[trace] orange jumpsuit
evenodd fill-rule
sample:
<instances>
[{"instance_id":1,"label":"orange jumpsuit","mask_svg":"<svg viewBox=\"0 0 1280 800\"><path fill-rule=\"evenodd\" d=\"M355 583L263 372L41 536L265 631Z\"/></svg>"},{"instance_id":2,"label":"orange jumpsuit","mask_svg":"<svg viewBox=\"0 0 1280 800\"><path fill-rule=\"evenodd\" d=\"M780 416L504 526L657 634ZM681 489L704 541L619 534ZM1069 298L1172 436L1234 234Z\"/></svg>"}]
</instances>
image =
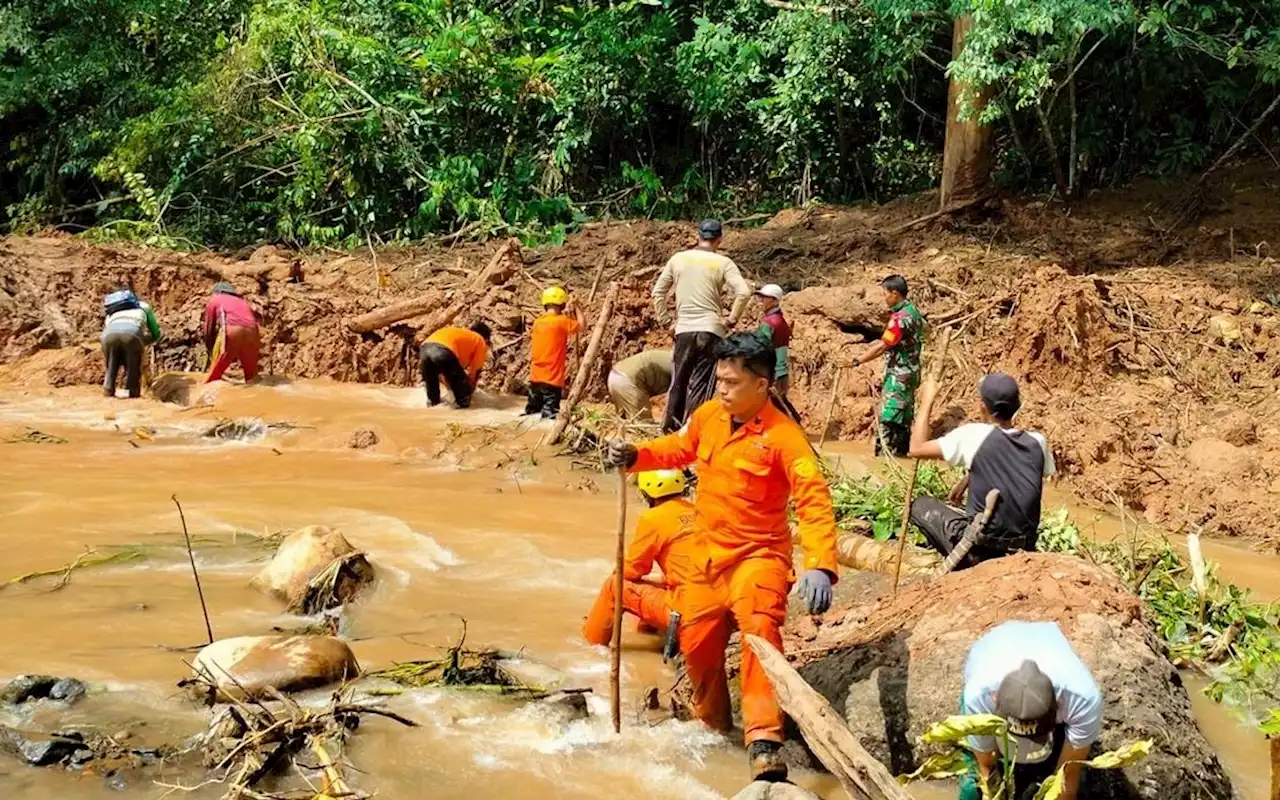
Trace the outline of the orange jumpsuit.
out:
<instances>
[{"instance_id":1,"label":"orange jumpsuit","mask_svg":"<svg viewBox=\"0 0 1280 800\"><path fill-rule=\"evenodd\" d=\"M771 404L766 404L754 419L736 427L718 400L700 406L683 430L640 445L633 472L697 464L698 482L694 526L704 550L705 580L687 584L681 603L680 647L692 685L695 714L707 724L720 730L730 730L732 722L725 667L725 649L734 623L745 634L755 634L782 650L781 627L786 616L787 596L793 583L792 540L787 517L788 500L793 500L798 523L797 537L804 551L804 569L825 569L837 580L836 530L829 489L803 431ZM742 649L742 710L746 741L783 741L783 719L770 683L750 648Z\"/></svg>"},{"instance_id":2,"label":"orange jumpsuit","mask_svg":"<svg viewBox=\"0 0 1280 800\"><path fill-rule=\"evenodd\" d=\"M627 551L624 564L623 605L624 611L638 617L641 624L659 631L667 629L669 610L680 610L679 603L685 585L702 577L700 562L704 551L693 534L694 505L686 498L678 498L650 507L639 517L634 538ZM604 584L583 625L583 637L592 644L607 645L612 637L615 577L611 574ZM660 586L642 581L656 562L662 570L664 583Z\"/></svg>"}]
</instances>

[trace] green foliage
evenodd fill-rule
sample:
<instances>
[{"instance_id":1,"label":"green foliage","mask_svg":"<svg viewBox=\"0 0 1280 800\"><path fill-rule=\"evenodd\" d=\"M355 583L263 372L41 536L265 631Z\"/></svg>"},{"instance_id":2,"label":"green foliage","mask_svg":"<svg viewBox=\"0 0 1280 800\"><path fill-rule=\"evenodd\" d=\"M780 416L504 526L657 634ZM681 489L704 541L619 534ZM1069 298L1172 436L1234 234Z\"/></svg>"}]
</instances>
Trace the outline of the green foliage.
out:
<instances>
[{"instance_id":1,"label":"green foliage","mask_svg":"<svg viewBox=\"0 0 1280 800\"><path fill-rule=\"evenodd\" d=\"M842 473L828 473L837 525L848 528L855 519L870 524L872 536L878 541L884 541L897 536L901 526L908 477L895 470L883 479L869 475L858 478L852 478ZM927 496L945 498L951 486L959 477L957 472L946 467L930 463L922 463L919 468L912 497ZM919 539L919 532L912 528L915 537Z\"/></svg>"},{"instance_id":2,"label":"green foliage","mask_svg":"<svg viewBox=\"0 0 1280 800\"><path fill-rule=\"evenodd\" d=\"M1233 140L1268 97L1256 87L1280 80L1280 11L1276 0L1142 3L1131 0L872 0L828 13L780 10L755 0L717 0L695 5L659 0L566 4L513 0L16 0L0 8L0 115L9 148L0 164L0 200L17 230L66 219L80 223L123 222L104 235L229 245L266 239L303 244L355 245L447 231L558 240L571 225L597 215L671 217L777 208L786 204L881 199L935 182L944 127L947 75L993 88L993 101L978 113L997 123L1004 180L1036 188L1067 159L1073 186L1125 179L1140 170L1177 171L1200 164ZM952 63L948 43L955 16L974 21L962 55Z\"/></svg>"}]
</instances>

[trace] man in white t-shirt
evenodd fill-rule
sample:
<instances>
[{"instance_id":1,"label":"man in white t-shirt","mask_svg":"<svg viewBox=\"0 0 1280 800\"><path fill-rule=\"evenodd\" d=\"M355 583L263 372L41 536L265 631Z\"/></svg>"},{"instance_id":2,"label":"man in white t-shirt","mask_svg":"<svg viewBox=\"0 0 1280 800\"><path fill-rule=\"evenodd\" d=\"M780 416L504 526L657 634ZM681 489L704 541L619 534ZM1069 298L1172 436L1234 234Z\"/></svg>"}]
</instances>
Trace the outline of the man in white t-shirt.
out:
<instances>
[{"instance_id":1,"label":"man in white t-shirt","mask_svg":"<svg viewBox=\"0 0 1280 800\"><path fill-rule=\"evenodd\" d=\"M1020 393L1015 379L1003 373L990 373L978 383L983 422L963 424L939 439L928 440L929 424L938 387L935 381L928 381L922 390L921 402L911 431L910 456L919 459L938 459L967 470L966 478L957 486L949 500L956 503L967 487L969 497L964 512L932 498L922 497L912 502L911 521L923 531L930 544L945 556L956 547L971 519L981 513L989 489L998 489L999 497L992 518L958 569L1017 551L1035 549L1040 519L1043 480L1056 472L1052 454L1043 434L1014 428L1013 419L1020 407Z\"/></svg>"},{"instance_id":2,"label":"man in white t-shirt","mask_svg":"<svg viewBox=\"0 0 1280 800\"><path fill-rule=\"evenodd\" d=\"M1080 765L1101 733L1103 705L1101 690L1056 623L1011 621L996 626L973 644L964 663L963 714L996 714L1006 719L1010 736L1004 749L995 737L969 737L968 745L975 758L969 775L960 779L961 800L979 799L978 780L993 776L1002 757L1014 761L1015 798L1065 765L1063 800L1076 800L1079 785Z\"/></svg>"}]
</instances>

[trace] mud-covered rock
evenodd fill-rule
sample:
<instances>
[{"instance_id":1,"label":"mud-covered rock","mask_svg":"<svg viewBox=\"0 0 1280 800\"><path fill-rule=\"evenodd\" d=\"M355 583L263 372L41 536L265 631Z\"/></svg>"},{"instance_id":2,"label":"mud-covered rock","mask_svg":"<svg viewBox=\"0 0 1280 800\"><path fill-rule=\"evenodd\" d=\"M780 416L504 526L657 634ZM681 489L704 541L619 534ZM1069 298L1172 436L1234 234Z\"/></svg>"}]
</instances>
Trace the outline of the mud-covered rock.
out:
<instances>
[{"instance_id":1,"label":"mud-covered rock","mask_svg":"<svg viewBox=\"0 0 1280 800\"><path fill-rule=\"evenodd\" d=\"M1228 412L1221 419L1217 426L1219 437L1226 442L1237 447L1244 447L1258 443L1257 427L1253 417L1247 412L1241 409Z\"/></svg>"},{"instance_id":2,"label":"mud-covered rock","mask_svg":"<svg viewBox=\"0 0 1280 800\"><path fill-rule=\"evenodd\" d=\"M221 695L240 698L268 696L270 688L286 693L314 688L356 677L359 673L359 665L348 645L340 639L327 636L265 636L261 637L240 637L217 641L201 650L192 664L196 677L204 679L183 681L180 686L191 689L196 696L206 696L208 683L215 685Z\"/></svg>"},{"instance_id":3,"label":"mud-covered rock","mask_svg":"<svg viewBox=\"0 0 1280 800\"><path fill-rule=\"evenodd\" d=\"M853 609L823 626L816 640L807 641L797 663L801 675L829 700L869 751L898 774L909 772L930 752L919 737L933 723L957 711L962 688L964 662L971 644L995 625L1008 620L1057 621L1104 692L1104 724L1099 749L1110 750L1148 737L1157 743L1150 757L1123 771L1087 771L1082 796L1097 800L1144 798L1150 800L1214 800L1231 796L1231 786L1219 761L1195 723L1185 687L1141 613L1140 601L1109 574L1078 558L1046 554L1018 554L935 580L913 583L893 598ZM802 748L792 744L789 748L803 763Z\"/></svg>"},{"instance_id":4,"label":"mud-covered rock","mask_svg":"<svg viewBox=\"0 0 1280 800\"><path fill-rule=\"evenodd\" d=\"M311 614L337 607L353 600L362 588L374 579L374 570L362 553L356 550L341 533L325 526L308 526L293 533L283 540L271 562L251 582L252 586L285 602L291 611Z\"/></svg>"},{"instance_id":5,"label":"mud-covered rock","mask_svg":"<svg viewBox=\"0 0 1280 800\"><path fill-rule=\"evenodd\" d=\"M359 429L351 434L348 441L348 447L354 449L367 449L376 446L380 440L377 434L373 430L367 429Z\"/></svg>"},{"instance_id":6,"label":"mud-covered rock","mask_svg":"<svg viewBox=\"0 0 1280 800\"><path fill-rule=\"evenodd\" d=\"M807 790L790 783L780 782L754 781L731 799L734 800L821 800L818 796Z\"/></svg>"},{"instance_id":7,"label":"mud-covered rock","mask_svg":"<svg viewBox=\"0 0 1280 800\"><path fill-rule=\"evenodd\" d=\"M1240 476L1252 474L1257 466L1251 455L1243 449L1221 439L1213 438L1203 438L1195 441L1187 448L1186 455L1187 461L1195 468L1210 476Z\"/></svg>"},{"instance_id":8,"label":"mud-covered rock","mask_svg":"<svg viewBox=\"0 0 1280 800\"><path fill-rule=\"evenodd\" d=\"M822 286L808 288L788 294L783 299L784 312L789 316L796 317L807 315L815 315L825 317L848 332L864 332L877 335L882 331L888 316L888 311L882 300L871 297L866 287L852 286Z\"/></svg>"}]
</instances>

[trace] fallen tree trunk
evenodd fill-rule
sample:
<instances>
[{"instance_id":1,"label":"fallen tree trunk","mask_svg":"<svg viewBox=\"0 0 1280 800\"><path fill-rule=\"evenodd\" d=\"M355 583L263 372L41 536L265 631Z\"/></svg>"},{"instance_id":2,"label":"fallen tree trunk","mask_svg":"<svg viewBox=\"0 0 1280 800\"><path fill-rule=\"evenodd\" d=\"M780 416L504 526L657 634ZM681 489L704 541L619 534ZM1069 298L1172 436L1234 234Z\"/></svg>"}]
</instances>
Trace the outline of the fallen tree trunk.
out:
<instances>
[{"instance_id":1,"label":"fallen tree trunk","mask_svg":"<svg viewBox=\"0 0 1280 800\"><path fill-rule=\"evenodd\" d=\"M475 304L475 294L486 287L501 286L515 273L521 260L519 240L509 239L497 249L487 265L475 278L467 289L459 292L453 303L434 319L429 327L432 331L448 324L464 309ZM355 333L366 333L386 327L401 321L429 313L441 305L443 298L439 292L430 292L420 296L384 307L350 319L347 323L348 329Z\"/></svg>"},{"instance_id":2,"label":"fallen tree trunk","mask_svg":"<svg viewBox=\"0 0 1280 800\"><path fill-rule=\"evenodd\" d=\"M748 634L743 637L754 652L772 685L780 706L798 725L806 742L825 767L839 779L847 794L854 800L912 800L885 766L868 754L848 727L826 699L810 686L790 665L782 654L770 643L759 637Z\"/></svg>"},{"instance_id":3,"label":"fallen tree trunk","mask_svg":"<svg viewBox=\"0 0 1280 800\"><path fill-rule=\"evenodd\" d=\"M574 408L581 398L589 380L591 370L599 353L601 342L619 294L620 284L616 281L609 284L587 350L581 362L570 391L549 436L549 442L553 444L557 443L566 429Z\"/></svg>"}]
</instances>

